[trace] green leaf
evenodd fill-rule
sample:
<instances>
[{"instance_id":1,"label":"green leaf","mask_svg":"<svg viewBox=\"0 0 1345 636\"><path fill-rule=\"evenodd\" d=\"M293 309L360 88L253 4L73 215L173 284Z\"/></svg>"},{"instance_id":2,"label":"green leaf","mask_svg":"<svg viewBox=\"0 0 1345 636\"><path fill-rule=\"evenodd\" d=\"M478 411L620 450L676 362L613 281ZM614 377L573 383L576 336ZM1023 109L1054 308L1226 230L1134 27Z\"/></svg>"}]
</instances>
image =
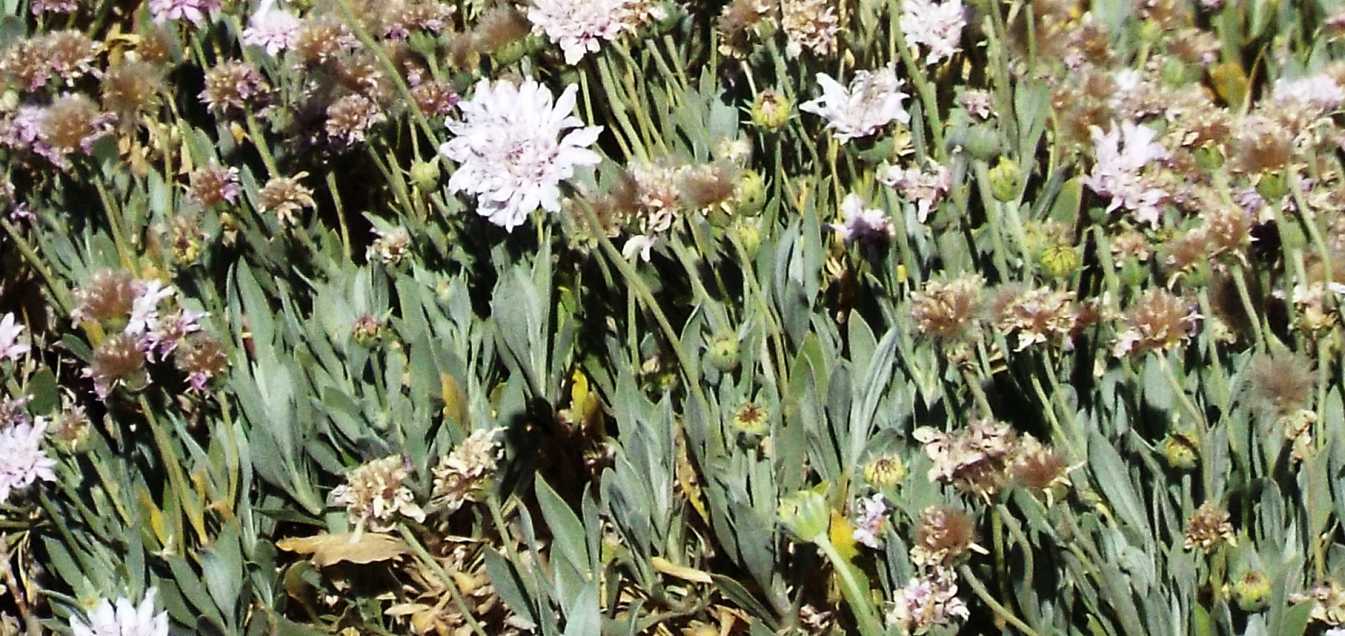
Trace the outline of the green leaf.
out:
<instances>
[{"instance_id":1,"label":"green leaf","mask_svg":"<svg viewBox=\"0 0 1345 636\"><path fill-rule=\"evenodd\" d=\"M535 478L535 487L538 500L545 521L553 536L554 543L559 549L563 557L579 572L587 579L593 577L587 552L585 533L583 525L573 511L549 485L539 473Z\"/></svg>"}]
</instances>

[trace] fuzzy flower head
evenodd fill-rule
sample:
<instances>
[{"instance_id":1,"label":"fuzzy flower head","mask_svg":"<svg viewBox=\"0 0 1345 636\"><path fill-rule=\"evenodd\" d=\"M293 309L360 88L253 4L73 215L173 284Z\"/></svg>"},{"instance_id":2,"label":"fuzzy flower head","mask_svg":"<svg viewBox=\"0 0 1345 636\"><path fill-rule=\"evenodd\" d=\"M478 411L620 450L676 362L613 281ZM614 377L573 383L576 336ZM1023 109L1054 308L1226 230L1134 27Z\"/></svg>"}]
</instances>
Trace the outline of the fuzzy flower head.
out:
<instances>
[{"instance_id":1,"label":"fuzzy flower head","mask_svg":"<svg viewBox=\"0 0 1345 636\"><path fill-rule=\"evenodd\" d=\"M1305 107L1313 111L1319 116L1337 110L1345 101L1345 89L1331 76L1326 73L1301 78L1291 79L1280 78L1274 83L1271 99L1278 107Z\"/></svg>"},{"instance_id":2,"label":"fuzzy flower head","mask_svg":"<svg viewBox=\"0 0 1345 636\"><path fill-rule=\"evenodd\" d=\"M1195 330L1201 315L1194 310L1188 302L1162 289L1155 288L1147 291L1132 307L1125 318L1126 328L1118 336L1112 352L1118 357L1130 354L1141 354L1151 351L1168 351L1176 348L1185 342Z\"/></svg>"},{"instance_id":3,"label":"fuzzy flower head","mask_svg":"<svg viewBox=\"0 0 1345 636\"><path fill-rule=\"evenodd\" d=\"M912 294L911 313L917 328L923 334L941 340L952 340L962 336L975 321L981 305L981 295L985 280L977 274L967 274L948 281L927 281L921 291Z\"/></svg>"},{"instance_id":4,"label":"fuzzy flower head","mask_svg":"<svg viewBox=\"0 0 1345 636\"><path fill-rule=\"evenodd\" d=\"M235 167L225 167L213 162L192 171L189 177L189 184L188 191L191 197L204 207L210 207L223 203L235 203L242 191L239 179L239 170Z\"/></svg>"},{"instance_id":5,"label":"fuzzy flower head","mask_svg":"<svg viewBox=\"0 0 1345 636\"><path fill-rule=\"evenodd\" d=\"M1215 502L1206 502L1193 513L1187 524L1184 544L1187 550L1198 549L1208 554L1221 544L1235 545L1236 541L1229 513Z\"/></svg>"},{"instance_id":6,"label":"fuzzy flower head","mask_svg":"<svg viewBox=\"0 0 1345 636\"><path fill-rule=\"evenodd\" d=\"M363 142L366 138L368 132L373 126L386 120L386 116L375 102L360 94L351 94L337 100L328 107L325 128L329 139L336 143L348 146Z\"/></svg>"},{"instance_id":7,"label":"fuzzy flower head","mask_svg":"<svg viewBox=\"0 0 1345 636\"><path fill-rule=\"evenodd\" d=\"M834 3L827 0L781 0L780 6L781 16L781 27L787 36L786 53L791 58L797 57L806 49L819 56L828 56L835 53L839 23Z\"/></svg>"},{"instance_id":8,"label":"fuzzy flower head","mask_svg":"<svg viewBox=\"0 0 1345 636\"><path fill-rule=\"evenodd\" d=\"M489 487L498 467L498 463L504 452L496 438L502 429L477 429L438 463L432 470L434 483L432 499L436 504L441 504L449 512L455 511L468 501L479 501Z\"/></svg>"},{"instance_id":9,"label":"fuzzy flower head","mask_svg":"<svg viewBox=\"0 0 1345 636\"><path fill-rule=\"evenodd\" d=\"M925 60L927 65L933 65L950 58L960 50L959 45L962 31L966 24L965 9L961 0L949 0L942 2L935 0L905 0L902 6L902 14L900 20L900 27L909 45L923 47L928 51Z\"/></svg>"},{"instance_id":10,"label":"fuzzy flower head","mask_svg":"<svg viewBox=\"0 0 1345 636\"><path fill-rule=\"evenodd\" d=\"M155 613L155 598L157 591L151 587L140 604L136 605L124 597L117 600L115 606L107 599L103 599L87 617L87 621L77 618L71 620L70 628L75 636L168 636L169 618L166 612Z\"/></svg>"},{"instance_id":11,"label":"fuzzy flower head","mask_svg":"<svg viewBox=\"0 0 1345 636\"><path fill-rule=\"evenodd\" d=\"M985 549L975 543L975 519L969 514L961 510L946 506L929 506L922 512L916 530L914 543L910 550L910 556L913 563L924 567L954 564L960 557L970 551L985 553Z\"/></svg>"},{"instance_id":12,"label":"fuzzy flower head","mask_svg":"<svg viewBox=\"0 0 1345 636\"><path fill-rule=\"evenodd\" d=\"M848 246L857 242L866 245L882 245L892 237L893 231L883 210L875 208L866 208L862 197L853 193L846 196L842 203L843 222L830 225Z\"/></svg>"},{"instance_id":13,"label":"fuzzy flower head","mask_svg":"<svg viewBox=\"0 0 1345 636\"><path fill-rule=\"evenodd\" d=\"M996 326L1004 333L1017 333L1017 345L1014 351L1021 351L1035 344L1066 342L1071 335L1074 327L1075 310L1073 306L1073 292L1043 287L1018 293L1002 305L996 313Z\"/></svg>"},{"instance_id":14,"label":"fuzzy flower head","mask_svg":"<svg viewBox=\"0 0 1345 636\"><path fill-rule=\"evenodd\" d=\"M923 170L916 167L904 168L895 165L879 170L878 181L897 190L906 199L916 204L918 221L925 223L929 215L940 203L951 187L951 175L947 167L932 162Z\"/></svg>"},{"instance_id":15,"label":"fuzzy flower head","mask_svg":"<svg viewBox=\"0 0 1345 636\"><path fill-rule=\"evenodd\" d=\"M902 588L896 591L894 599L886 617L889 624L897 625L907 633L923 634L936 627L950 626L957 620L966 620L970 615L969 608L957 595L956 575L952 569L936 568L920 576L913 578Z\"/></svg>"},{"instance_id":16,"label":"fuzzy flower head","mask_svg":"<svg viewBox=\"0 0 1345 636\"><path fill-rule=\"evenodd\" d=\"M269 88L264 78L254 67L244 62L225 61L208 70L205 77L205 86L199 97L212 111L218 114L242 111L252 106Z\"/></svg>"},{"instance_id":17,"label":"fuzzy flower head","mask_svg":"<svg viewBox=\"0 0 1345 636\"><path fill-rule=\"evenodd\" d=\"M18 324L14 315L9 312L0 317L0 361L6 360L17 361L19 357L27 353L30 349L29 345L19 340L24 327Z\"/></svg>"},{"instance_id":18,"label":"fuzzy flower head","mask_svg":"<svg viewBox=\"0 0 1345 636\"><path fill-rule=\"evenodd\" d=\"M37 481L55 481L56 477L54 472L55 462L47 456L41 447L45 435L47 423L43 417L35 420L15 422L0 429L0 449L5 449L0 455L0 503L6 503L13 493L26 489Z\"/></svg>"},{"instance_id":19,"label":"fuzzy flower head","mask_svg":"<svg viewBox=\"0 0 1345 636\"><path fill-rule=\"evenodd\" d=\"M313 198L313 191L302 185L300 179L308 175L303 171L292 177L272 177L259 192L259 203L263 211L274 213L283 225L295 225L299 220L299 214L306 208L316 208L316 202Z\"/></svg>"},{"instance_id":20,"label":"fuzzy flower head","mask_svg":"<svg viewBox=\"0 0 1345 636\"><path fill-rule=\"evenodd\" d=\"M1303 593L1291 594L1288 598L1289 602L1294 603L1312 602L1310 616L1315 621L1326 625L1337 626L1345 624L1345 587L1333 580L1328 580L1315 585Z\"/></svg>"},{"instance_id":21,"label":"fuzzy flower head","mask_svg":"<svg viewBox=\"0 0 1345 636\"><path fill-rule=\"evenodd\" d=\"M523 223L527 216L539 208L558 213L561 208L561 183L570 179L577 167L598 165L601 157L589 148L597 139L603 128L585 126L572 112L575 106L577 86L570 84L558 99L543 85L531 79L519 83L483 80L477 83L472 99L458 103L462 118L449 121L448 128L456 137L439 147L441 155L460 164L447 185L450 192L466 192L476 197L478 214L509 231Z\"/></svg>"},{"instance_id":22,"label":"fuzzy flower head","mask_svg":"<svg viewBox=\"0 0 1345 636\"><path fill-rule=\"evenodd\" d=\"M615 40L626 28L625 15L627 0L535 0L527 15L535 33L545 35L563 50L566 64L576 65L586 54L598 52L602 42Z\"/></svg>"},{"instance_id":23,"label":"fuzzy flower head","mask_svg":"<svg viewBox=\"0 0 1345 636\"><path fill-rule=\"evenodd\" d=\"M1017 449L1017 436L1008 424L987 419L975 420L965 429L954 432L942 432L927 426L914 430L914 438L924 445L924 449L932 463L927 477L932 481L950 483L962 491L977 495L988 500L1004 486L1008 479L1007 468Z\"/></svg>"},{"instance_id":24,"label":"fuzzy flower head","mask_svg":"<svg viewBox=\"0 0 1345 636\"><path fill-rule=\"evenodd\" d=\"M198 27L206 24L209 12L220 10L220 0L150 0L149 8L155 22L160 23L176 20L185 20Z\"/></svg>"},{"instance_id":25,"label":"fuzzy flower head","mask_svg":"<svg viewBox=\"0 0 1345 636\"><path fill-rule=\"evenodd\" d=\"M825 118L836 139L842 143L876 134L893 121L904 124L910 121L902 103L908 96L899 90L904 83L896 77L893 67L885 67L876 71L857 71L847 88L828 75L820 73L815 77L823 92L819 98L801 104L799 109Z\"/></svg>"},{"instance_id":26,"label":"fuzzy flower head","mask_svg":"<svg viewBox=\"0 0 1345 636\"><path fill-rule=\"evenodd\" d=\"M1126 121L1119 127L1113 127L1105 133L1097 126L1091 129L1096 161L1091 173L1083 182L1097 194L1109 199L1108 212L1124 207L1134 213L1137 220L1157 227L1161 212L1158 206L1168 197L1165 192L1146 183L1140 173L1148 164L1166 159L1169 153L1155 141L1157 134L1153 129Z\"/></svg>"},{"instance_id":27,"label":"fuzzy flower head","mask_svg":"<svg viewBox=\"0 0 1345 636\"><path fill-rule=\"evenodd\" d=\"M253 15L249 18L248 25L243 32L241 38L243 44L263 48L269 55L276 56L295 45L302 24L295 15L282 9L275 8L273 0L264 0Z\"/></svg>"},{"instance_id":28,"label":"fuzzy flower head","mask_svg":"<svg viewBox=\"0 0 1345 636\"><path fill-rule=\"evenodd\" d=\"M329 503L345 507L349 518L361 530L366 528L379 532L393 529L400 516L423 522L426 515L416 503L414 495L403 483L407 478L409 472L402 457L394 455L368 462L351 471L347 476L346 483L332 490L329 496Z\"/></svg>"}]
</instances>

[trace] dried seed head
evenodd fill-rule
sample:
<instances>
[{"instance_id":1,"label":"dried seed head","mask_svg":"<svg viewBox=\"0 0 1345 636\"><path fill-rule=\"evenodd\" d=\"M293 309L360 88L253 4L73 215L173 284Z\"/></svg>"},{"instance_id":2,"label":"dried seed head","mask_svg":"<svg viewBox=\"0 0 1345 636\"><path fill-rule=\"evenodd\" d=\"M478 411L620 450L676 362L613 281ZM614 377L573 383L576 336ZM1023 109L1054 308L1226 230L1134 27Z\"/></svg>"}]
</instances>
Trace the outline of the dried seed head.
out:
<instances>
[{"instance_id":1,"label":"dried seed head","mask_svg":"<svg viewBox=\"0 0 1345 636\"><path fill-rule=\"evenodd\" d=\"M387 231L374 230L377 236L371 243L367 252L367 258L375 259L390 267L395 267L401 264L410 256L412 243L410 234L403 226Z\"/></svg>"},{"instance_id":2,"label":"dried seed head","mask_svg":"<svg viewBox=\"0 0 1345 636\"><path fill-rule=\"evenodd\" d=\"M441 506L449 513L457 510L467 501L481 501L493 482L504 449L496 440L501 429L477 429L458 445L433 468L433 488L431 500L436 507Z\"/></svg>"},{"instance_id":3,"label":"dried seed head","mask_svg":"<svg viewBox=\"0 0 1345 636\"><path fill-rule=\"evenodd\" d=\"M323 64L336 59L341 54L358 46L358 41L339 19L327 15L305 19L296 37L293 49L296 59L303 65L312 65Z\"/></svg>"},{"instance_id":4,"label":"dried seed head","mask_svg":"<svg viewBox=\"0 0 1345 636\"><path fill-rule=\"evenodd\" d=\"M459 97L451 85L445 82L433 81L426 81L411 89L412 96L421 112L430 117L443 117L449 114L458 103Z\"/></svg>"},{"instance_id":5,"label":"dried seed head","mask_svg":"<svg viewBox=\"0 0 1345 636\"><path fill-rule=\"evenodd\" d=\"M63 30L50 33L42 38L42 54L51 77L60 79L68 85L72 85L73 81L87 74L95 73L95 59L102 49L102 45L79 30Z\"/></svg>"},{"instance_id":6,"label":"dried seed head","mask_svg":"<svg viewBox=\"0 0 1345 636\"><path fill-rule=\"evenodd\" d=\"M236 202L241 192L238 169L234 167L225 167L212 162L193 171L189 176L189 195L202 206L207 208L224 203L232 204Z\"/></svg>"},{"instance_id":7,"label":"dried seed head","mask_svg":"<svg viewBox=\"0 0 1345 636\"><path fill-rule=\"evenodd\" d=\"M92 275L88 282L75 292L76 306L70 316L76 321L94 321L119 331L129 318L135 300L138 295L135 281L128 273L118 270L101 270Z\"/></svg>"},{"instance_id":8,"label":"dried seed head","mask_svg":"<svg viewBox=\"0 0 1345 636\"><path fill-rule=\"evenodd\" d=\"M987 419L974 420L966 429L949 433L941 432L929 427L921 427L914 432L915 439L923 444L926 453L933 462L928 475L929 480L953 484L959 490L979 496L987 500L999 491L1007 480L1006 468L1017 448L1017 436L1008 424Z\"/></svg>"},{"instance_id":9,"label":"dried seed head","mask_svg":"<svg viewBox=\"0 0 1345 636\"><path fill-rule=\"evenodd\" d=\"M169 64L172 60L171 33L161 25L151 25L147 31L140 33L140 38L136 48L136 53L140 60L151 64L160 65Z\"/></svg>"},{"instance_id":10,"label":"dried seed head","mask_svg":"<svg viewBox=\"0 0 1345 636\"><path fill-rule=\"evenodd\" d=\"M221 342L213 336L198 332L190 336L180 343L174 354L175 367L186 375L190 392L204 392L216 378L221 378L227 373L229 366L228 357Z\"/></svg>"},{"instance_id":11,"label":"dried seed head","mask_svg":"<svg viewBox=\"0 0 1345 636\"><path fill-rule=\"evenodd\" d=\"M946 341L962 337L974 323L981 306L981 293L985 282L978 274L966 274L949 281L928 281L922 290L912 294L911 311L918 330L927 336Z\"/></svg>"},{"instance_id":12,"label":"dried seed head","mask_svg":"<svg viewBox=\"0 0 1345 636\"><path fill-rule=\"evenodd\" d=\"M907 474L907 469L900 456L893 454L885 454L871 460L863 467L863 473L866 481L875 488L880 489L894 488L904 480Z\"/></svg>"},{"instance_id":13,"label":"dried seed head","mask_svg":"<svg viewBox=\"0 0 1345 636\"><path fill-rule=\"evenodd\" d=\"M1249 116L1238 126L1234 146L1235 166L1248 175L1258 175L1283 169L1294 157L1293 136L1275 121L1263 116Z\"/></svg>"},{"instance_id":14,"label":"dried seed head","mask_svg":"<svg viewBox=\"0 0 1345 636\"><path fill-rule=\"evenodd\" d=\"M1221 544L1235 545L1236 541L1228 512L1215 502L1210 501L1205 503L1196 510L1188 521L1185 532L1185 547L1189 550L1198 549L1208 554Z\"/></svg>"},{"instance_id":15,"label":"dried seed head","mask_svg":"<svg viewBox=\"0 0 1345 636\"><path fill-rule=\"evenodd\" d=\"M951 564L973 547L975 538L975 521L968 513L946 506L930 506L922 512L915 534L915 542L911 550L911 559L918 565L924 567Z\"/></svg>"},{"instance_id":16,"label":"dried seed head","mask_svg":"<svg viewBox=\"0 0 1345 636\"><path fill-rule=\"evenodd\" d=\"M298 217L304 208L316 208L316 203L312 196L313 192L299 181L308 174L302 172L292 177L272 177L259 192L259 201L263 211L274 213L283 225L293 225L299 221Z\"/></svg>"},{"instance_id":17,"label":"dried seed head","mask_svg":"<svg viewBox=\"0 0 1345 636\"><path fill-rule=\"evenodd\" d=\"M750 52L754 38L773 15L775 3L768 0L732 0L723 9L717 20L716 25L720 35L719 52L724 55L744 59Z\"/></svg>"},{"instance_id":18,"label":"dried seed head","mask_svg":"<svg viewBox=\"0 0 1345 636\"><path fill-rule=\"evenodd\" d=\"M1311 361L1302 356L1286 351L1278 351L1271 354L1260 353L1252 362L1251 377L1253 396L1260 401L1265 409L1277 415L1285 415L1304 407L1310 400L1315 383Z\"/></svg>"},{"instance_id":19,"label":"dried seed head","mask_svg":"<svg viewBox=\"0 0 1345 636\"><path fill-rule=\"evenodd\" d=\"M1118 356L1143 354L1152 351L1166 351L1174 349L1183 344L1193 332L1201 316L1194 310L1188 302L1162 289L1151 288L1133 304L1125 318L1126 329L1119 334L1113 353Z\"/></svg>"},{"instance_id":20,"label":"dried seed head","mask_svg":"<svg viewBox=\"0 0 1345 636\"><path fill-rule=\"evenodd\" d=\"M409 472L402 457L394 455L367 462L348 473L345 483L332 490L329 495L329 503L346 507L348 517L359 528L367 528L380 532L393 529L401 516L423 522L426 514L416 503L414 494L404 484Z\"/></svg>"},{"instance_id":21,"label":"dried seed head","mask_svg":"<svg viewBox=\"0 0 1345 636\"><path fill-rule=\"evenodd\" d=\"M226 61L217 65L206 73L204 90L200 94L200 98L215 114L224 114L232 112L240 112L256 106L262 96L268 91L269 87L259 72L246 62Z\"/></svg>"},{"instance_id":22,"label":"dried seed head","mask_svg":"<svg viewBox=\"0 0 1345 636\"><path fill-rule=\"evenodd\" d=\"M115 115L100 111L92 100L82 94L71 94L59 98L44 110L39 130L41 140L48 145L56 157L63 158L67 155L78 153L90 154L94 142L111 131Z\"/></svg>"},{"instance_id":23,"label":"dried seed head","mask_svg":"<svg viewBox=\"0 0 1345 636\"><path fill-rule=\"evenodd\" d=\"M1174 276L1180 273L1187 273L1195 271L1206 264L1210 255L1210 247L1207 235L1203 228L1197 227L1172 237L1163 245L1164 263L1168 269L1172 271Z\"/></svg>"},{"instance_id":24,"label":"dried seed head","mask_svg":"<svg viewBox=\"0 0 1345 636\"><path fill-rule=\"evenodd\" d=\"M1297 593L1289 595L1289 603L1295 603L1312 602L1311 617L1314 621L1334 626L1345 625L1345 588L1332 579L1317 584L1304 593Z\"/></svg>"},{"instance_id":25,"label":"dried seed head","mask_svg":"<svg viewBox=\"0 0 1345 636\"><path fill-rule=\"evenodd\" d=\"M101 88L101 97L104 108L118 115L123 124L130 124L138 114L149 110L157 105L159 92L162 87L160 73L155 65L141 61L126 61L109 69L104 75Z\"/></svg>"},{"instance_id":26,"label":"dried seed head","mask_svg":"<svg viewBox=\"0 0 1345 636\"><path fill-rule=\"evenodd\" d=\"M493 53L522 40L529 36L531 25L523 14L510 5L501 5L492 8L481 15L474 29L474 33L480 50Z\"/></svg>"},{"instance_id":27,"label":"dried seed head","mask_svg":"<svg viewBox=\"0 0 1345 636\"><path fill-rule=\"evenodd\" d=\"M105 399L115 387L124 386L134 392L148 384L145 369L146 358L135 337L120 332L104 340L95 351L90 368L85 372L87 377L93 378L96 394Z\"/></svg>"},{"instance_id":28,"label":"dried seed head","mask_svg":"<svg viewBox=\"0 0 1345 636\"><path fill-rule=\"evenodd\" d=\"M1016 333L1018 337L1017 352L1038 343L1065 343L1072 333L1074 320L1073 292L1043 287L1023 292L1003 304L995 314L997 327L1006 333Z\"/></svg>"},{"instance_id":29,"label":"dried seed head","mask_svg":"<svg viewBox=\"0 0 1345 636\"><path fill-rule=\"evenodd\" d=\"M451 27L456 8L452 5L435 1L397 0L386 5L383 11L383 32L385 37L397 40L407 39L413 31L425 31L431 33L440 33Z\"/></svg>"},{"instance_id":30,"label":"dried seed head","mask_svg":"<svg viewBox=\"0 0 1345 636\"><path fill-rule=\"evenodd\" d=\"M392 86L383 71L381 66L373 55L361 51L339 57L336 62L336 71L342 86L351 92L362 94L376 102L385 103L392 90Z\"/></svg>"},{"instance_id":31,"label":"dried seed head","mask_svg":"<svg viewBox=\"0 0 1345 636\"><path fill-rule=\"evenodd\" d=\"M1204 232L1214 255L1230 255L1240 260L1245 250L1252 242L1251 231L1253 223L1253 217L1241 208L1221 205L1208 210L1204 215Z\"/></svg>"},{"instance_id":32,"label":"dried seed head","mask_svg":"<svg viewBox=\"0 0 1345 636\"><path fill-rule=\"evenodd\" d=\"M1025 435L1021 441L1019 450L1010 468L1011 473L1017 483L1027 488L1038 491L1049 491L1058 486L1067 486L1069 482L1067 474L1068 466L1063 456L1040 442L1030 435Z\"/></svg>"},{"instance_id":33,"label":"dried seed head","mask_svg":"<svg viewBox=\"0 0 1345 636\"><path fill-rule=\"evenodd\" d=\"M360 94L351 94L337 100L328 107L325 129L330 140L342 145L353 145L364 141L367 133L371 127L386 120L386 116L375 102Z\"/></svg>"}]
</instances>

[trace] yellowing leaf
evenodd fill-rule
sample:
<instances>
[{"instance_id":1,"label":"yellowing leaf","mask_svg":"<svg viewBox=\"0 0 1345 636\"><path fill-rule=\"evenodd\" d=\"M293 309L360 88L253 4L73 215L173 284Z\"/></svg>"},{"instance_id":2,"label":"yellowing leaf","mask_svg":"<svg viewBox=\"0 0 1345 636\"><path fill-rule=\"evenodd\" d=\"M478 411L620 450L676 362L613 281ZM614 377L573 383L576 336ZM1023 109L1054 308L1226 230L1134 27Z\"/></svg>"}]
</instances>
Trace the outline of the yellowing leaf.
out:
<instances>
[{"instance_id":1,"label":"yellowing leaf","mask_svg":"<svg viewBox=\"0 0 1345 636\"><path fill-rule=\"evenodd\" d=\"M691 463L686 446L685 437L679 428L677 439L677 448L676 476L683 493L688 502L703 520L708 523L709 519L703 500L695 467Z\"/></svg>"},{"instance_id":2,"label":"yellowing leaf","mask_svg":"<svg viewBox=\"0 0 1345 636\"><path fill-rule=\"evenodd\" d=\"M1227 62L1215 66L1209 71L1216 91L1220 98L1230 107L1236 109L1241 107L1245 101L1248 91L1248 79L1245 71L1238 62Z\"/></svg>"},{"instance_id":3,"label":"yellowing leaf","mask_svg":"<svg viewBox=\"0 0 1345 636\"><path fill-rule=\"evenodd\" d=\"M309 537L292 537L278 541L276 545L283 550L310 555L310 560L319 567L324 567L341 562L364 564L394 559L408 552L408 548L402 540L390 535L366 532L357 536L349 533L335 534L321 534Z\"/></svg>"},{"instance_id":4,"label":"yellowing leaf","mask_svg":"<svg viewBox=\"0 0 1345 636\"><path fill-rule=\"evenodd\" d=\"M836 549L838 553L848 561L854 559L858 553L854 536L854 528L848 518L836 510L832 510L829 531L829 540Z\"/></svg>"},{"instance_id":5,"label":"yellowing leaf","mask_svg":"<svg viewBox=\"0 0 1345 636\"><path fill-rule=\"evenodd\" d=\"M710 575L704 571L686 566L677 565L661 557L656 557L651 558L651 563L655 570L673 577L692 582L706 584L712 583L712 579Z\"/></svg>"},{"instance_id":6,"label":"yellowing leaf","mask_svg":"<svg viewBox=\"0 0 1345 636\"><path fill-rule=\"evenodd\" d=\"M440 377L441 389L441 395L444 402L443 415L461 427L466 427L467 415L466 397L455 379L451 374L445 373Z\"/></svg>"}]
</instances>

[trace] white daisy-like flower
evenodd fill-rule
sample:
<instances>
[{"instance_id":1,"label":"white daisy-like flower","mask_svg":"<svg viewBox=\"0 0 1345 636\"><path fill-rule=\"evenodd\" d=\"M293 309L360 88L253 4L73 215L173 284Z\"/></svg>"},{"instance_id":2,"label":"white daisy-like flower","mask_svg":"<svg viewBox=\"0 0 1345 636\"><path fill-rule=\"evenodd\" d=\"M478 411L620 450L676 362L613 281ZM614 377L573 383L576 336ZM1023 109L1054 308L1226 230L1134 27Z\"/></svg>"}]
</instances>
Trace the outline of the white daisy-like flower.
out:
<instances>
[{"instance_id":1,"label":"white daisy-like flower","mask_svg":"<svg viewBox=\"0 0 1345 636\"><path fill-rule=\"evenodd\" d=\"M1157 133L1152 129L1129 121L1104 133L1097 127L1091 128L1096 160L1092 173L1083 181L1093 191L1110 199L1107 212L1123 207L1134 212L1137 219L1156 227L1162 213L1158 206L1166 199L1166 193L1160 189L1151 187L1142 179L1141 170L1150 163L1168 158L1167 151L1155 141Z\"/></svg>"},{"instance_id":2,"label":"white daisy-like flower","mask_svg":"<svg viewBox=\"0 0 1345 636\"><path fill-rule=\"evenodd\" d=\"M30 350L29 345L20 341L21 334L24 329L23 325L18 324L14 315L6 312L0 319L0 360L16 360Z\"/></svg>"},{"instance_id":3,"label":"white daisy-like flower","mask_svg":"<svg viewBox=\"0 0 1345 636\"><path fill-rule=\"evenodd\" d=\"M934 0L905 0L899 26L911 46L919 45L927 48L926 65L932 65L948 59L958 52L962 31L966 23L964 6L961 0L949 0L945 2Z\"/></svg>"},{"instance_id":4,"label":"white daisy-like flower","mask_svg":"<svg viewBox=\"0 0 1345 636\"><path fill-rule=\"evenodd\" d=\"M301 24L297 17L288 11L276 8L274 0L263 0L254 14L250 17L248 26L242 33L241 39L244 44L262 48L274 57L293 46L300 30Z\"/></svg>"},{"instance_id":5,"label":"white daisy-like flower","mask_svg":"<svg viewBox=\"0 0 1345 636\"><path fill-rule=\"evenodd\" d=\"M904 83L896 77L893 67L885 67L874 71L857 71L848 88L824 73L817 74L816 78L824 93L819 98L800 105L799 110L824 117L837 140L844 143L853 139L871 136L893 121L904 124L909 121L909 115L902 106L907 95L899 90Z\"/></svg>"},{"instance_id":6,"label":"white daisy-like flower","mask_svg":"<svg viewBox=\"0 0 1345 636\"><path fill-rule=\"evenodd\" d=\"M88 617L88 622L78 619L72 619L70 626L74 636L168 636L168 616L166 612L154 613L155 606L154 602L157 590L151 587L138 607L127 598L123 597L117 600L115 606L107 599L103 599Z\"/></svg>"},{"instance_id":7,"label":"white daisy-like flower","mask_svg":"<svg viewBox=\"0 0 1345 636\"><path fill-rule=\"evenodd\" d=\"M830 225L841 237L846 244L851 244L856 242L881 243L890 238L893 231L883 210L875 208L866 208L863 198L855 194L848 194L842 203L843 223Z\"/></svg>"},{"instance_id":8,"label":"white daisy-like flower","mask_svg":"<svg viewBox=\"0 0 1345 636\"><path fill-rule=\"evenodd\" d=\"M157 328L159 321L158 307L161 302L170 298L176 294L176 288L153 279L139 282L139 288L133 303L131 316L125 328L125 333L135 336L140 336L148 333Z\"/></svg>"},{"instance_id":9,"label":"white daisy-like flower","mask_svg":"<svg viewBox=\"0 0 1345 636\"><path fill-rule=\"evenodd\" d=\"M13 493L24 489L39 481L55 481L56 477L54 471L55 461L48 457L41 447L47 425L45 418L37 418L30 421L18 421L0 430L0 449L4 449L0 456L0 503L6 502Z\"/></svg>"},{"instance_id":10,"label":"white daisy-like flower","mask_svg":"<svg viewBox=\"0 0 1345 636\"><path fill-rule=\"evenodd\" d=\"M598 52L602 42L615 40L627 27L627 0L534 0L533 6L528 11L527 16L537 34L544 34L563 49L566 63L572 65L577 64L586 54Z\"/></svg>"},{"instance_id":11,"label":"white daisy-like flower","mask_svg":"<svg viewBox=\"0 0 1345 636\"><path fill-rule=\"evenodd\" d=\"M460 165L448 182L450 192L465 192L477 197L477 213L509 231L521 224L538 207L554 213L561 210L561 183L571 178L577 167L598 165L601 156L589 149L602 131L601 126L587 126L572 113L575 106L577 86L569 85L558 99L543 85L531 79L519 83L483 80L477 83L472 99L458 103L462 118L448 121L448 128L456 137L440 146L440 154Z\"/></svg>"}]
</instances>

